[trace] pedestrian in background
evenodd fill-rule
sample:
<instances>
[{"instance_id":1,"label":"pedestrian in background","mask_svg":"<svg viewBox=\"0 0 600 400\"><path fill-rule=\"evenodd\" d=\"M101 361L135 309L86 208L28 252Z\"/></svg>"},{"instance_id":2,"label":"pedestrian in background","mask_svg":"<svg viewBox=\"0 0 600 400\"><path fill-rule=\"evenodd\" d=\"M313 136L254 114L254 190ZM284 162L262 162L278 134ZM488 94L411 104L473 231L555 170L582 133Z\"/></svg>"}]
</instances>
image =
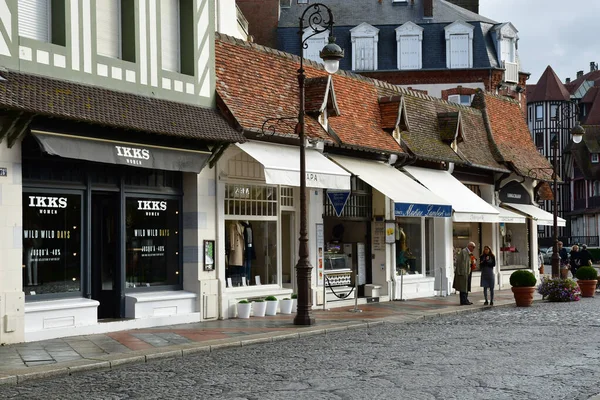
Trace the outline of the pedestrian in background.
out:
<instances>
[{"instance_id":1,"label":"pedestrian in background","mask_svg":"<svg viewBox=\"0 0 600 400\"><path fill-rule=\"evenodd\" d=\"M466 247L460 251L456 258L456 264L454 274L453 288L460 292L460 305L469 305L474 304L468 300L468 293L471 289L471 271L476 268L475 258L473 254L475 247L475 243L471 242Z\"/></svg>"},{"instance_id":2,"label":"pedestrian in background","mask_svg":"<svg viewBox=\"0 0 600 400\"><path fill-rule=\"evenodd\" d=\"M544 260L542 251L539 248L538 250L538 269L539 273L543 275L544 273Z\"/></svg>"},{"instance_id":3,"label":"pedestrian in background","mask_svg":"<svg viewBox=\"0 0 600 400\"><path fill-rule=\"evenodd\" d=\"M593 259L591 254L587 249L587 245L583 244L579 253L580 260L581 262L581 266L589 266L593 265Z\"/></svg>"},{"instance_id":4,"label":"pedestrian in background","mask_svg":"<svg viewBox=\"0 0 600 400\"><path fill-rule=\"evenodd\" d=\"M569 256L567 250L563 247L563 243L562 241L558 241L557 243L558 251L560 258L560 265L563 266L568 264L568 260Z\"/></svg>"},{"instance_id":5,"label":"pedestrian in background","mask_svg":"<svg viewBox=\"0 0 600 400\"><path fill-rule=\"evenodd\" d=\"M496 264L495 257L490 247L486 245L483 249L483 253L480 255L480 259L481 279L480 283L483 288L484 298L485 300L484 305L488 305L488 295L487 293L489 288L490 294L490 301L489 305L493 306L494 294L495 279L494 272L494 268Z\"/></svg>"},{"instance_id":6,"label":"pedestrian in background","mask_svg":"<svg viewBox=\"0 0 600 400\"><path fill-rule=\"evenodd\" d=\"M572 274L573 278L575 278L577 269L581 266L581 261L580 256L579 249L578 245L573 245L571 249L570 258L570 270Z\"/></svg>"}]
</instances>

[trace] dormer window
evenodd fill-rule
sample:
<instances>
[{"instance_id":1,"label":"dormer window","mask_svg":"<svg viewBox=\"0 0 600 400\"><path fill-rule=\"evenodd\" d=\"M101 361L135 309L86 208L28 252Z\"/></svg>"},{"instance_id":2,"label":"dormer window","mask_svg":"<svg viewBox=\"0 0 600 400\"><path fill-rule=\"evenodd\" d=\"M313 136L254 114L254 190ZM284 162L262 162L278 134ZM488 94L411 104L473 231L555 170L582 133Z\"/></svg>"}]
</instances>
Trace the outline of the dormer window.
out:
<instances>
[{"instance_id":1,"label":"dormer window","mask_svg":"<svg viewBox=\"0 0 600 400\"><path fill-rule=\"evenodd\" d=\"M445 27L446 51L446 60L447 68L473 68L473 35L474 27L466 22L461 21L457 21Z\"/></svg>"},{"instance_id":2,"label":"dormer window","mask_svg":"<svg viewBox=\"0 0 600 400\"><path fill-rule=\"evenodd\" d=\"M505 23L495 28L497 42L496 40L498 54L498 58L501 63L505 62L516 63L516 50L518 37L516 28L510 23Z\"/></svg>"},{"instance_id":3,"label":"dormer window","mask_svg":"<svg viewBox=\"0 0 600 400\"><path fill-rule=\"evenodd\" d=\"M303 58L311 60L320 63L324 62L319 55L320 52L327 43L327 40L329 36L329 29L312 37L306 41L307 48L303 49ZM304 40L311 35L314 34L314 30L310 26L304 30L303 36L303 40Z\"/></svg>"},{"instance_id":4,"label":"dormer window","mask_svg":"<svg viewBox=\"0 0 600 400\"><path fill-rule=\"evenodd\" d=\"M600 161L600 157L598 153L592 153L591 156L591 162L594 163L599 163Z\"/></svg>"},{"instance_id":5,"label":"dormer window","mask_svg":"<svg viewBox=\"0 0 600 400\"><path fill-rule=\"evenodd\" d=\"M350 30L352 46L352 70L365 71L370 71L377 70L378 67L377 62L378 53L377 49L378 45L378 37L379 29L376 28L366 23L363 23Z\"/></svg>"},{"instance_id":6,"label":"dormer window","mask_svg":"<svg viewBox=\"0 0 600 400\"><path fill-rule=\"evenodd\" d=\"M448 102L449 102L466 106L470 106L471 104L472 96L470 95L449 95L448 98Z\"/></svg>"},{"instance_id":7,"label":"dormer window","mask_svg":"<svg viewBox=\"0 0 600 400\"><path fill-rule=\"evenodd\" d=\"M397 67L399 70L422 69L422 48L423 28L409 21L395 29L396 33L397 47Z\"/></svg>"}]
</instances>

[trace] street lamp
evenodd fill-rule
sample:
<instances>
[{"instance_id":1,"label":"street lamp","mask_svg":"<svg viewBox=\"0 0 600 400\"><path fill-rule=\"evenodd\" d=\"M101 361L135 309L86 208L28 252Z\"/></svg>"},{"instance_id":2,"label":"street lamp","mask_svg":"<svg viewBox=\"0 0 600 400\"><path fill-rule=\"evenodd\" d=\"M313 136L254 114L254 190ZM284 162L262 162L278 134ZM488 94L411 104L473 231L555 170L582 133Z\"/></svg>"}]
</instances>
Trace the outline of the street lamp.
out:
<instances>
[{"instance_id":1,"label":"street lamp","mask_svg":"<svg viewBox=\"0 0 600 400\"><path fill-rule=\"evenodd\" d=\"M306 182L305 137L305 72L303 68L303 54L300 54L300 66L298 70L299 96L299 109L297 129L300 141L300 235L299 258L296 268L298 292L297 314L294 319L294 325L313 325L315 320L311 316L312 301L311 296L311 278L312 268L309 258L307 223ZM299 29L301 51L308 47L307 42L313 36L329 30L329 42L320 52L320 56L323 60L326 71L330 74L336 73L339 67L339 60L344 57L344 51L337 45L333 36L333 16L331 10L323 4L317 3L307 7L299 19ZM304 38L305 18L313 33ZM307 0L298 0L298 4L307 4ZM322 25L328 26L325 29Z\"/></svg>"},{"instance_id":2,"label":"street lamp","mask_svg":"<svg viewBox=\"0 0 600 400\"><path fill-rule=\"evenodd\" d=\"M557 187L557 163L558 141L559 143L558 133L554 132L552 136L552 160L553 170L552 174L553 182L553 252L551 260L552 272L552 277L560 277L560 256L558 252L558 225L557 202L557 196L558 192ZM559 109L556 110L556 127L560 129L565 119L570 120L572 114L573 108L577 117L578 113L578 107L576 103L567 102L562 104L562 118L559 118ZM580 124L577 120L571 131L571 136L574 143L580 143L585 132L584 128Z\"/></svg>"}]
</instances>

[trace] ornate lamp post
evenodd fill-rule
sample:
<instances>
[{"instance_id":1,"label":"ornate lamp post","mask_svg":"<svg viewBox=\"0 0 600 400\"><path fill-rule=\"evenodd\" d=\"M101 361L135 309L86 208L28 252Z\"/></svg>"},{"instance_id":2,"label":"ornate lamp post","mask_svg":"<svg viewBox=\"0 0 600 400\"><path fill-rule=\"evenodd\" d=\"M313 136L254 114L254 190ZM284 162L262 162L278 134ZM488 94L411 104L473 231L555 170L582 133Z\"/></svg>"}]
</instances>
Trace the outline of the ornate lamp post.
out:
<instances>
[{"instance_id":1,"label":"ornate lamp post","mask_svg":"<svg viewBox=\"0 0 600 400\"><path fill-rule=\"evenodd\" d=\"M557 201L558 190L557 173L557 158L559 138L559 133L554 132L551 139L552 147L552 161L553 169L552 173L553 183L553 252L551 260L552 272L552 277L560 277L560 256L558 250L558 224ZM560 110L557 107L556 114L556 128L560 131L565 121L569 121L573 115L578 116L578 107L576 103L566 102L561 105ZM571 131L571 137L574 143L580 143L585 132L584 128L580 124L577 120ZM560 117L559 112L563 115L561 119Z\"/></svg>"}]
</instances>

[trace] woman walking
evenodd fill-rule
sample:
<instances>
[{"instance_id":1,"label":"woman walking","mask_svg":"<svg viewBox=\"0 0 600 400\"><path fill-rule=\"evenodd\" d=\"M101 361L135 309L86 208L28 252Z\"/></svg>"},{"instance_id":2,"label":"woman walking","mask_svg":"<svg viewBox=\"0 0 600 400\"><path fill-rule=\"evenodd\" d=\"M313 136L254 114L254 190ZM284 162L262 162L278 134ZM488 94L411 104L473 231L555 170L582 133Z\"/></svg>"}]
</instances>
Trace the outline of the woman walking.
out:
<instances>
[{"instance_id":1,"label":"woman walking","mask_svg":"<svg viewBox=\"0 0 600 400\"><path fill-rule=\"evenodd\" d=\"M495 264L496 266L495 258L489 246L484 246L483 253L480 257L481 281L480 283L483 288L485 301L483 305L488 305L488 296L487 291L490 290L490 301L489 305L493 306L495 281L494 270Z\"/></svg>"}]
</instances>

